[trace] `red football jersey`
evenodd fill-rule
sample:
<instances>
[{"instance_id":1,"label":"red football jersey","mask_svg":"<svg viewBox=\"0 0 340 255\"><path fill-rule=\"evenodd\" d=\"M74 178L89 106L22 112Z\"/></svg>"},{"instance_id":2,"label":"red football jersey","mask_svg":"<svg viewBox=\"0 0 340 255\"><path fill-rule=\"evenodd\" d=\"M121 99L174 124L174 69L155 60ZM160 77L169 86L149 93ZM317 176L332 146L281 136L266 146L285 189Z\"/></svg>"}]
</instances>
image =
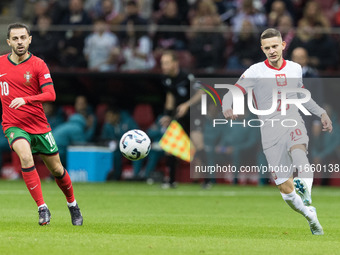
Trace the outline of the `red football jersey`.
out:
<instances>
[{"instance_id":1,"label":"red football jersey","mask_svg":"<svg viewBox=\"0 0 340 255\"><path fill-rule=\"evenodd\" d=\"M18 97L22 98L35 96L42 93L42 88L46 86L52 86L54 94L53 82L48 68L43 60L30 54L26 60L18 64L15 63L10 60L10 54L0 56L0 79L2 112L2 121L3 131L11 127L17 127L22 129L31 134L41 134L51 131L51 129L43 109L41 102L35 103L27 103L30 101L26 100L26 104L17 109L11 108L9 106L12 100Z\"/></svg>"}]
</instances>

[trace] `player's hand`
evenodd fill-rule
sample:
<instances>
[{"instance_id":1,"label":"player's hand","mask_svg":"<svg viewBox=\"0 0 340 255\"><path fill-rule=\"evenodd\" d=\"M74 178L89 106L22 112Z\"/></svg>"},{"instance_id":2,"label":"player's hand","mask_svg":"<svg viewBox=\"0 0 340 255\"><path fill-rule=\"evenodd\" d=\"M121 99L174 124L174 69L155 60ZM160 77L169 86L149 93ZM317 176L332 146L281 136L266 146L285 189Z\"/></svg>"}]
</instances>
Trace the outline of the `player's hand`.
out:
<instances>
[{"instance_id":1,"label":"player's hand","mask_svg":"<svg viewBox=\"0 0 340 255\"><path fill-rule=\"evenodd\" d=\"M169 126L171 121L171 117L169 116L164 116L160 118L159 122L163 128L164 126L165 128Z\"/></svg>"},{"instance_id":2,"label":"player's hand","mask_svg":"<svg viewBox=\"0 0 340 255\"><path fill-rule=\"evenodd\" d=\"M226 119L230 119L229 118L233 120L237 119L238 117L238 115L234 115L233 113L233 110L232 109L228 109L224 111L223 114L224 115Z\"/></svg>"},{"instance_id":3,"label":"player's hand","mask_svg":"<svg viewBox=\"0 0 340 255\"><path fill-rule=\"evenodd\" d=\"M11 108L17 109L23 105L27 104L26 103L24 99L22 98L17 98L13 99L9 106Z\"/></svg>"},{"instance_id":4,"label":"player's hand","mask_svg":"<svg viewBox=\"0 0 340 255\"><path fill-rule=\"evenodd\" d=\"M332 122L329 117L327 113L323 113L321 116L321 121L323 126L322 131L325 131L332 132L333 127L332 126Z\"/></svg>"},{"instance_id":5,"label":"player's hand","mask_svg":"<svg viewBox=\"0 0 340 255\"><path fill-rule=\"evenodd\" d=\"M188 103L183 103L179 105L176 110L177 111L176 116L176 118L180 118L184 116L187 112L189 108L190 107Z\"/></svg>"}]
</instances>

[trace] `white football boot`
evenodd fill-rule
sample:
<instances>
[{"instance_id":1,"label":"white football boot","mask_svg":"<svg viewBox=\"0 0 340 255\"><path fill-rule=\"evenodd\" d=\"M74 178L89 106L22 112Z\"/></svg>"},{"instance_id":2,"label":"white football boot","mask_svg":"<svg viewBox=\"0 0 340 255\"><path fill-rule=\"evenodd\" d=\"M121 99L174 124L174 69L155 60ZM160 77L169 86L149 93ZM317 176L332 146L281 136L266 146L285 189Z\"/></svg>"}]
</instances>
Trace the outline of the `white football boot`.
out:
<instances>
[{"instance_id":1,"label":"white football boot","mask_svg":"<svg viewBox=\"0 0 340 255\"><path fill-rule=\"evenodd\" d=\"M296 192L301 198L305 206L310 206L312 202L312 200L310 192L308 190L307 185L303 179L296 177L295 177L293 181Z\"/></svg>"},{"instance_id":2,"label":"white football boot","mask_svg":"<svg viewBox=\"0 0 340 255\"><path fill-rule=\"evenodd\" d=\"M316 211L315 207L311 206L309 208L310 212L311 210L312 215L313 216L309 218L311 219L307 219L310 227L310 229L313 235L324 235L324 232L322 227L318 220Z\"/></svg>"}]
</instances>

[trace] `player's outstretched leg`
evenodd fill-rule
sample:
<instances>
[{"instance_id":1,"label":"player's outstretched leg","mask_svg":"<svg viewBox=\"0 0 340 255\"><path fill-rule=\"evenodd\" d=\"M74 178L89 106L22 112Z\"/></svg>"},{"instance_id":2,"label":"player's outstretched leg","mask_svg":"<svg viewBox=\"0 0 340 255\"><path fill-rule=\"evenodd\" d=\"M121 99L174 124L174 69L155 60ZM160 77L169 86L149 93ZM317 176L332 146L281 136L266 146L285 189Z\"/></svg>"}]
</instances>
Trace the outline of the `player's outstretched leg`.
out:
<instances>
[{"instance_id":1,"label":"player's outstretched leg","mask_svg":"<svg viewBox=\"0 0 340 255\"><path fill-rule=\"evenodd\" d=\"M313 179L313 172L311 171L308 159L306 153L303 149L299 148L296 148L291 151L292 161L293 159L293 165L295 165L298 170L298 178L294 178L294 181L293 181L295 189L297 193L301 198L304 204L307 206L311 205L312 201L311 195Z\"/></svg>"},{"instance_id":2,"label":"player's outstretched leg","mask_svg":"<svg viewBox=\"0 0 340 255\"><path fill-rule=\"evenodd\" d=\"M56 182L65 195L67 200L67 204L71 215L72 224L78 226L82 225L83 223L83 218L78 205L74 197L74 194L71 179L65 168L63 174L63 175L54 177L56 178Z\"/></svg>"},{"instance_id":3,"label":"player's outstretched leg","mask_svg":"<svg viewBox=\"0 0 340 255\"><path fill-rule=\"evenodd\" d=\"M303 202L302 201L301 197L296 194L295 190L292 190L294 191L288 194L281 193L282 196L285 201L292 209L301 214L306 218L309 224L312 234L317 235L323 235L323 230L321 225L318 220L315 207L309 206L305 206Z\"/></svg>"},{"instance_id":4,"label":"player's outstretched leg","mask_svg":"<svg viewBox=\"0 0 340 255\"><path fill-rule=\"evenodd\" d=\"M83 218L74 196L73 188L71 179L68 173L61 163L59 156L59 154L49 155L41 155L40 156L43 160L48 168L55 178L57 184L64 194L66 198L68 207L70 211L71 216L72 224L79 226L83 224Z\"/></svg>"},{"instance_id":5,"label":"player's outstretched leg","mask_svg":"<svg viewBox=\"0 0 340 255\"><path fill-rule=\"evenodd\" d=\"M310 193L306 183L304 180L304 179L296 177L293 181L296 192L301 198L305 206L310 206L312 202L311 193Z\"/></svg>"},{"instance_id":6,"label":"player's outstretched leg","mask_svg":"<svg viewBox=\"0 0 340 255\"><path fill-rule=\"evenodd\" d=\"M39 225L46 225L50 223L51 214L47 206L44 201L42 193L40 178L34 165L32 167L26 168L22 168L22 175L26 185L32 197L35 201L38 207L39 219Z\"/></svg>"},{"instance_id":7,"label":"player's outstretched leg","mask_svg":"<svg viewBox=\"0 0 340 255\"><path fill-rule=\"evenodd\" d=\"M295 211L303 215L307 220L310 226L310 228L312 232L312 234L317 235L321 235L323 234L323 230L318 220L315 208L311 206L305 206L300 196L295 192L293 183L293 179L292 177L277 186L278 187L281 193L281 195L285 202Z\"/></svg>"}]
</instances>

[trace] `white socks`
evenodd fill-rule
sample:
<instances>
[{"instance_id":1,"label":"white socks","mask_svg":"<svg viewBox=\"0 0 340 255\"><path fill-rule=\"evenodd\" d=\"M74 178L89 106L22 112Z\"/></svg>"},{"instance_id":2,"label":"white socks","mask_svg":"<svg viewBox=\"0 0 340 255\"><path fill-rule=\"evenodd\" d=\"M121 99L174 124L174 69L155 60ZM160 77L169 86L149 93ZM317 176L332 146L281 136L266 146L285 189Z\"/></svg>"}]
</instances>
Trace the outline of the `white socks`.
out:
<instances>
[{"instance_id":1,"label":"white socks","mask_svg":"<svg viewBox=\"0 0 340 255\"><path fill-rule=\"evenodd\" d=\"M47 207L46 203L45 203L41 205L37 208L40 209L42 207Z\"/></svg>"},{"instance_id":2,"label":"white socks","mask_svg":"<svg viewBox=\"0 0 340 255\"><path fill-rule=\"evenodd\" d=\"M285 201L292 209L301 214L309 220L313 217L313 215L309 208L303 204L303 202L300 196L296 194L295 189L294 191L288 194L281 193L282 197Z\"/></svg>"},{"instance_id":3,"label":"white socks","mask_svg":"<svg viewBox=\"0 0 340 255\"><path fill-rule=\"evenodd\" d=\"M295 165L298 170L298 177L304 180L307 185L307 189L311 195L311 191L313 182L313 173L311 169L310 170L310 165L305 151L301 149L295 149L291 151L291 156L293 161L293 165Z\"/></svg>"},{"instance_id":4,"label":"white socks","mask_svg":"<svg viewBox=\"0 0 340 255\"><path fill-rule=\"evenodd\" d=\"M71 203L69 203L67 202L68 207L76 206L77 202L76 204L76 200L75 200Z\"/></svg>"}]
</instances>

